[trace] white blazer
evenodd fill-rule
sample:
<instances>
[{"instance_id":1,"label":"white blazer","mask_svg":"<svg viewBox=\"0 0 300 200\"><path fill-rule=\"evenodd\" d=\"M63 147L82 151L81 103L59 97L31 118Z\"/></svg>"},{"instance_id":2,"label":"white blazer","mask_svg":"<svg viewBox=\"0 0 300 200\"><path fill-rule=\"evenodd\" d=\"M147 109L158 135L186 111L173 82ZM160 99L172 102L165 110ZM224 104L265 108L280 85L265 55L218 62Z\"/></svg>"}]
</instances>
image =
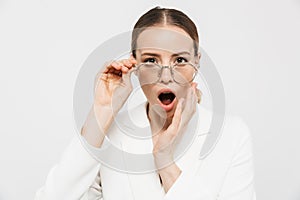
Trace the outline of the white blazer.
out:
<instances>
[{"instance_id":1,"label":"white blazer","mask_svg":"<svg viewBox=\"0 0 300 200\"><path fill-rule=\"evenodd\" d=\"M95 154L90 153L92 148L87 148L82 142L86 142L82 136L75 136L69 145L63 153L60 162L55 165L49 172L45 185L40 188L36 193L35 200L182 200L186 199L191 200L255 200L253 159L252 154L252 144L249 129L240 117L232 116L226 116L224 125L220 136L212 150L204 159L199 159L199 155L208 133L212 117L212 112L201 106L197 105L197 111L191 120L183 137L188 136L190 128L197 127L196 132L191 144L180 158L174 161L182 172L166 194L160 182L159 176L156 171L140 174L128 173L116 170L95 159ZM146 104L144 103L127 112L120 113L118 120L119 124L113 123L108 133L111 142L128 152L135 152L146 153L152 152L152 140L135 140L120 131L123 122L130 119L143 127L151 133L150 125L146 113ZM193 120L195 116L198 116L197 121ZM103 144L107 144L108 140L105 140Z\"/></svg>"}]
</instances>

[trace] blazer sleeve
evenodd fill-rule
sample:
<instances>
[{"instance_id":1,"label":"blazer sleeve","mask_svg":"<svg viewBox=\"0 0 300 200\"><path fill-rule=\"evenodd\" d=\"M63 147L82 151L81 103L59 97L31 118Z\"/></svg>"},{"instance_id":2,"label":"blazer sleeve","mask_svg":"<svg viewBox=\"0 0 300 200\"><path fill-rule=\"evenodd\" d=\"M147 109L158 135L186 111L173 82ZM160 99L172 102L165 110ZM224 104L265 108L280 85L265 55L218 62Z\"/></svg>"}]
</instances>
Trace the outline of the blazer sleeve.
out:
<instances>
[{"instance_id":1,"label":"blazer sleeve","mask_svg":"<svg viewBox=\"0 0 300 200\"><path fill-rule=\"evenodd\" d=\"M253 166L252 145L249 128L240 118L236 118L236 126L235 133L238 137L236 145L233 152L232 156L230 156L229 166L226 166L227 169L219 191L217 194L213 194L208 186L203 184L200 177L195 176L191 173L182 171L180 175L177 179L173 185L166 194L164 200L180 200L184 199L195 200L256 200L256 197L254 187L254 171ZM230 142L226 142L230 146Z\"/></svg>"},{"instance_id":2,"label":"blazer sleeve","mask_svg":"<svg viewBox=\"0 0 300 200\"><path fill-rule=\"evenodd\" d=\"M238 144L234 155L229 168L226 175L222 188L219 195L219 200L256 200L256 196L254 186L254 172L253 157L252 140L248 126L245 123L241 118L238 118L238 131L242 136Z\"/></svg>"},{"instance_id":3,"label":"blazer sleeve","mask_svg":"<svg viewBox=\"0 0 300 200\"><path fill-rule=\"evenodd\" d=\"M91 156L84 147L81 143L79 137L84 137L76 135L72 140L63 153L60 160L56 165L52 167L47 177L45 185L40 188L36 193L35 200L73 200L77 199L84 200L99 200L103 199L102 194L102 189L100 183L100 176L99 171L100 167L100 163Z\"/></svg>"}]
</instances>

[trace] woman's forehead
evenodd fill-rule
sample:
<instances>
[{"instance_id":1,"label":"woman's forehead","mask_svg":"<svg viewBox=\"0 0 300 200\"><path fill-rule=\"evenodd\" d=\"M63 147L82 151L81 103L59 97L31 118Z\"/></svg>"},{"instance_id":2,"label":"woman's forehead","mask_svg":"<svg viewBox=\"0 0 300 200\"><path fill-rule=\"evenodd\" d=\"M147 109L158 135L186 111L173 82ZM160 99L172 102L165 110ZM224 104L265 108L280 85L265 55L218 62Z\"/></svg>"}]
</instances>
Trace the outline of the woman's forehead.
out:
<instances>
[{"instance_id":1,"label":"woman's forehead","mask_svg":"<svg viewBox=\"0 0 300 200\"><path fill-rule=\"evenodd\" d=\"M141 52L142 51L150 51L148 50L157 51L164 51L173 53L184 52L188 52L192 53L193 51L194 45L193 40L186 32L179 28L175 26L169 27L171 26L167 27L150 27L145 30L138 36L137 43L137 50Z\"/></svg>"}]
</instances>

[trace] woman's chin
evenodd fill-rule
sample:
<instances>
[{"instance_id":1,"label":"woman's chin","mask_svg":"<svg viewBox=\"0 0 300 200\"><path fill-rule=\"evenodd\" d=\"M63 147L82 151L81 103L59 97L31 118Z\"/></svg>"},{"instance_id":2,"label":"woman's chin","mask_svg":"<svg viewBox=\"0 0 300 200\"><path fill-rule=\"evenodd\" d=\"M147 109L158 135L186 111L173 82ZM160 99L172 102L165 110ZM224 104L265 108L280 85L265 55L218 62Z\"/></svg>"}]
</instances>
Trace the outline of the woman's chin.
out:
<instances>
[{"instance_id":1,"label":"woman's chin","mask_svg":"<svg viewBox=\"0 0 300 200\"><path fill-rule=\"evenodd\" d=\"M160 101L154 101L156 102L152 104L152 108L160 117L165 119L168 118L172 118L174 115L177 105L177 98L175 98L172 102L166 105L164 104ZM151 106L151 103L150 104Z\"/></svg>"},{"instance_id":2,"label":"woman's chin","mask_svg":"<svg viewBox=\"0 0 300 200\"><path fill-rule=\"evenodd\" d=\"M167 111L166 110L167 118L172 118L173 117L176 110L177 104L178 103L176 97L172 103L173 103L173 104L171 109Z\"/></svg>"},{"instance_id":3,"label":"woman's chin","mask_svg":"<svg viewBox=\"0 0 300 200\"><path fill-rule=\"evenodd\" d=\"M159 100L159 104L163 110L167 113L167 117L168 116L173 113L174 113L175 109L176 109L177 101L176 97L175 97L172 102L168 104L164 104L160 101Z\"/></svg>"}]
</instances>

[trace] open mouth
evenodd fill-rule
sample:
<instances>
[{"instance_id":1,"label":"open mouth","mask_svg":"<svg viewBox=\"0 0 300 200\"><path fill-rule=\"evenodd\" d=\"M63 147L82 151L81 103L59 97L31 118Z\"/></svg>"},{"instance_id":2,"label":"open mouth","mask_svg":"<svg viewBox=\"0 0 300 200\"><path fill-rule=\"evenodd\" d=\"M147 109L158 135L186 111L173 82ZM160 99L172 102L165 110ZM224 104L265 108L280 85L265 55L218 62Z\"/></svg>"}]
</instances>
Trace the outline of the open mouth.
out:
<instances>
[{"instance_id":1,"label":"open mouth","mask_svg":"<svg viewBox=\"0 0 300 200\"><path fill-rule=\"evenodd\" d=\"M164 92L160 93L158 97L162 104L167 105L171 104L175 98L176 97L174 93L170 91L166 92Z\"/></svg>"}]
</instances>

